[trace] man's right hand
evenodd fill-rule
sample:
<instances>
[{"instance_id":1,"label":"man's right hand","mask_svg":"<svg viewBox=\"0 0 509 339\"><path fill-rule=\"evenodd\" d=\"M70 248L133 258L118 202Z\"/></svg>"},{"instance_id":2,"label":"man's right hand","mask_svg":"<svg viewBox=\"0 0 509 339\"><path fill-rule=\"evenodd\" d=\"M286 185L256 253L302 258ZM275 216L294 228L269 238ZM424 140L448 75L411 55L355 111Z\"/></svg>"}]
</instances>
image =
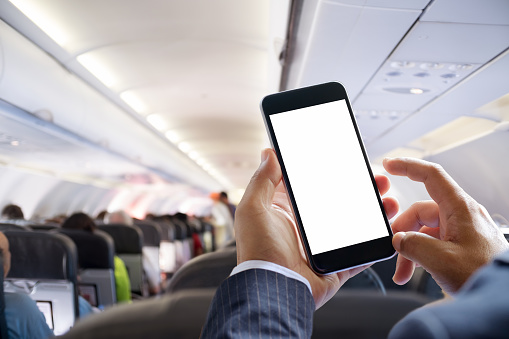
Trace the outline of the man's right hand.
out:
<instances>
[{"instance_id":1,"label":"man's right hand","mask_svg":"<svg viewBox=\"0 0 509 339\"><path fill-rule=\"evenodd\" d=\"M404 284L411 279L416 263L428 271L446 293L455 293L477 269L491 261L494 256L508 249L509 245L504 236L488 214L485 208L468 195L439 165L418 159L400 158L399 159L384 159L384 167L390 174L409 177L413 181L423 182L432 200L417 202L404 212L393 222L392 227L394 233L393 244L399 255L393 280L398 284Z\"/></svg>"}]
</instances>

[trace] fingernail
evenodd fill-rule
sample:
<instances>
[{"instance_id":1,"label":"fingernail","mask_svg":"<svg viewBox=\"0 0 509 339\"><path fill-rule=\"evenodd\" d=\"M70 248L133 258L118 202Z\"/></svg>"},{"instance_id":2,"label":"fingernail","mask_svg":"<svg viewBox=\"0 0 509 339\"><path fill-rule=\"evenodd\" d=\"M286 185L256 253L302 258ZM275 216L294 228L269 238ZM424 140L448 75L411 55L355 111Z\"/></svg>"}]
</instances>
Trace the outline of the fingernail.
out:
<instances>
[{"instance_id":1,"label":"fingernail","mask_svg":"<svg viewBox=\"0 0 509 339\"><path fill-rule=\"evenodd\" d=\"M394 234L392 243L395 249L399 252L401 247L401 243L402 239L406 236L406 233L404 232L399 232L395 234Z\"/></svg>"}]
</instances>

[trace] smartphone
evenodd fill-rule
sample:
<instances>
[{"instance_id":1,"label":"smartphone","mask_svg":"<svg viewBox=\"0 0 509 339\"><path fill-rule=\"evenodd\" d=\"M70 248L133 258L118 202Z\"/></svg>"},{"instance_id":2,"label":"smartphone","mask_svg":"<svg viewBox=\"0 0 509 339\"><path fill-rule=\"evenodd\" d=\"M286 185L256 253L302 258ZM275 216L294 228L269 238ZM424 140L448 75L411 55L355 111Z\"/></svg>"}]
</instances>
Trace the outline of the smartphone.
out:
<instances>
[{"instance_id":1,"label":"smartphone","mask_svg":"<svg viewBox=\"0 0 509 339\"><path fill-rule=\"evenodd\" d=\"M395 253L392 243L392 233L358 128L344 87L339 82L330 82L309 87L272 94L264 97L260 105L268 134L279 161L283 175L283 179L296 222L311 267L317 274L328 274L391 258Z\"/></svg>"}]
</instances>

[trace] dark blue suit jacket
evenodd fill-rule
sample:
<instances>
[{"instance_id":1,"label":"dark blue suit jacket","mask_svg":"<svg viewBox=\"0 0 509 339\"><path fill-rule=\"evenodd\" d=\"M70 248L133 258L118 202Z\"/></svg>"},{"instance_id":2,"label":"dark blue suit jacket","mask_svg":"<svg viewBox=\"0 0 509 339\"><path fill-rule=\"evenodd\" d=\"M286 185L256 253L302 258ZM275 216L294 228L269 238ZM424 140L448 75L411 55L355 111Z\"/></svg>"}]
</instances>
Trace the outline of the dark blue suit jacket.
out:
<instances>
[{"instance_id":1,"label":"dark blue suit jacket","mask_svg":"<svg viewBox=\"0 0 509 339\"><path fill-rule=\"evenodd\" d=\"M210 307L208 316L202 332L202 338L259 338L272 337L295 338L310 338L312 331L312 323L315 306L312 295L309 290L303 283L275 272L257 269L242 272L225 280L219 288ZM424 338L444 339L449 338L509 338L509 256L509 252L505 252L492 263L475 274L465 285L453 300L421 308L412 312L396 324L389 335L389 339ZM341 319L337 321L348 321L348 319Z\"/></svg>"}]
</instances>

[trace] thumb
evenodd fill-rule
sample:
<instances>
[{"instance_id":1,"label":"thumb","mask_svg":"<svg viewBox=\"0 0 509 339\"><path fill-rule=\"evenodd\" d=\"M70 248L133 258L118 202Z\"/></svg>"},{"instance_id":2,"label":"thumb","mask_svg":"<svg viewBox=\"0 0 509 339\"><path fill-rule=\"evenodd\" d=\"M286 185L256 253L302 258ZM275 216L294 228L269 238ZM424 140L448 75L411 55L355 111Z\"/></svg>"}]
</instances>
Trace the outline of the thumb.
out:
<instances>
[{"instance_id":1,"label":"thumb","mask_svg":"<svg viewBox=\"0 0 509 339\"><path fill-rule=\"evenodd\" d=\"M414 266L411 262L419 264L421 266L429 272L432 272L437 269L442 261L445 248L445 243L442 241L423 233L415 232L397 232L393 237L393 246L403 258L398 258L394 279L396 283L403 284L410 280L413 273Z\"/></svg>"},{"instance_id":2,"label":"thumb","mask_svg":"<svg viewBox=\"0 0 509 339\"><path fill-rule=\"evenodd\" d=\"M276 156L272 149L263 149L261 156L262 160L260 166L251 179L251 180L242 199L253 203L255 202L259 202L266 205L270 205L276 189L281 180L282 176L281 169Z\"/></svg>"}]
</instances>

